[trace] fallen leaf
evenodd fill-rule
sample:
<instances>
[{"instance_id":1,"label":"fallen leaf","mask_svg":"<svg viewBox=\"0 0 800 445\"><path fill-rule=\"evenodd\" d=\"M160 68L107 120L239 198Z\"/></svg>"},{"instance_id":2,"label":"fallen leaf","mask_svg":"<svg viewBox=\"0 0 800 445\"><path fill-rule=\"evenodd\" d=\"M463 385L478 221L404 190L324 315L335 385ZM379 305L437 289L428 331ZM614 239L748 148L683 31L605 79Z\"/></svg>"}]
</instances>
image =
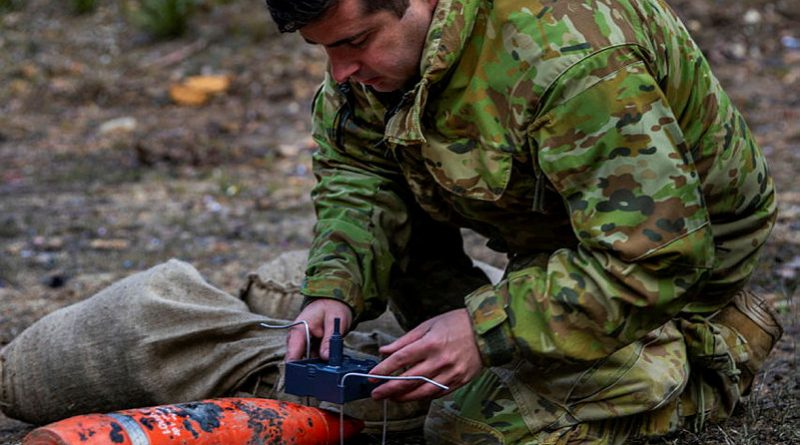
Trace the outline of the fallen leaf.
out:
<instances>
[{"instance_id":1,"label":"fallen leaf","mask_svg":"<svg viewBox=\"0 0 800 445\"><path fill-rule=\"evenodd\" d=\"M169 91L169 95L173 101L180 105L189 106L200 106L206 103L209 98L209 94L200 90L188 87L182 84L175 84L170 86Z\"/></svg>"},{"instance_id":2,"label":"fallen leaf","mask_svg":"<svg viewBox=\"0 0 800 445\"><path fill-rule=\"evenodd\" d=\"M98 250L123 250L128 248L130 244L129 240L123 239L93 239L90 243L90 248Z\"/></svg>"},{"instance_id":3,"label":"fallen leaf","mask_svg":"<svg viewBox=\"0 0 800 445\"><path fill-rule=\"evenodd\" d=\"M230 86L230 77L223 75L209 75L207 76L193 76L186 79L183 83L184 86L211 94L215 94L227 91Z\"/></svg>"},{"instance_id":4,"label":"fallen leaf","mask_svg":"<svg viewBox=\"0 0 800 445\"><path fill-rule=\"evenodd\" d=\"M207 76L192 76L179 83L171 85L169 92L171 99L180 105L193 106L199 106L205 104L213 94L218 94L227 91L230 86L230 80L229 76L221 75L209 75Z\"/></svg>"}]
</instances>

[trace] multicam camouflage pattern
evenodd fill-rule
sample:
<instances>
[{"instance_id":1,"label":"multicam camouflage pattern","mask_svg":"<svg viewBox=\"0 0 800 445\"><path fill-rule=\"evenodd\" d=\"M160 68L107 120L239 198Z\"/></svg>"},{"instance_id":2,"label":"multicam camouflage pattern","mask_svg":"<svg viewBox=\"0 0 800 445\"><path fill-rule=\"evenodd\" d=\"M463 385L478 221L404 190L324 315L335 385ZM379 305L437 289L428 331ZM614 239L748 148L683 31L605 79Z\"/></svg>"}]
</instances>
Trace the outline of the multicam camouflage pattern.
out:
<instances>
[{"instance_id":1,"label":"multicam camouflage pattern","mask_svg":"<svg viewBox=\"0 0 800 445\"><path fill-rule=\"evenodd\" d=\"M588 367L579 365L571 367L555 362L550 370L536 369L523 359L501 367L489 368L466 386L432 404L425 426L426 442L430 444L480 443L485 444L625 444L632 439L659 436L684 428L699 430L708 419L718 421L728 417L752 383L753 371L759 369L782 331L762 299L752 292L744 290L735 294L734 303L712 314L693 314L670 321L646 336ZM745 328L749 325L761 324L756 333Z\"/></svg>"},{"instance_id":2,"label":"multicam camouflage pattern","mask_svg":"<svg viewBox=\"0 0 800 445\"><path fill-rule=\"evenodd\" d=\"M476 397L465 397L457 402L440 399L434 400L425 422L426 444L433 445L455 445L470 444L487 445L510 444L561 445L591 445L624 444L628 438L633 436L641 423L639 418L633 416L594 422L587 422L571 426L539 431L533 434L528 432L524 419L516 405L513 395L504 387L496 382L492 373L485 372L470 387L477 388ZM453 414L462 407L456 403L480 407L478 410L467 410L471 416L470 421L465 421L463 417Z\"/></svg>"},{"instance_id":3,"label":"multicam camouflage pattern","mask_svg":"<svg viewBox=\"0 0 800 445\"><path fill-rule=\"evenodd\" d=\"M426 436L430 443L507 443L567 443L566 438L575 439L575 435L590 431L603 437L604 443L617 443L629 437L668 433L680 424L676 402L688 379L689 370L682 335L674 323L669 322L644 338L618 351L589 368L575 366L570 369L562 367L559 373L544 378L526 361L520 360L507 366L487 370L469 385L469 391L458 391L434 402L426 423ZM610 418L625 418L607 430L604 421ZM589 430L578 425L594 425ZM646 411L646 415L632 416Z\"/></svg>"},{"instance_id":4,"label":"multicam camouflage pattern","mask_svg":"<svg viewBox=\"0 0 800 445\"><path fill-rule=\"evenodd\" d=\"M761 151L684 27L663 1L653 0L439 0L421 63L421 80L403 95L381 95L360 84L337 85L328 77L314 103L314 135L321 148L314 158L319 183L312 193L319 219L303 292L307 296L343 299L359 317L374 317L391 291L391 276L408 263L411 209L419 205L436 220L474 229L490 238L490 247L510 254L509 274L500 283L476 289L465 298L485 365L499 367L521 362L541 381L550 381L566 370L587 369L636 344L672 318L708 314L724 306L748 279L775 218L774 188ZM679 371L685 362L676 357L673 367L661 368L650 380ZM654 406L630 400L632 412L652 410ZM604 408L606 417L618 416L618 403ZM415 308L428 315L424 299Z\"/></svg>"}]
</instances>

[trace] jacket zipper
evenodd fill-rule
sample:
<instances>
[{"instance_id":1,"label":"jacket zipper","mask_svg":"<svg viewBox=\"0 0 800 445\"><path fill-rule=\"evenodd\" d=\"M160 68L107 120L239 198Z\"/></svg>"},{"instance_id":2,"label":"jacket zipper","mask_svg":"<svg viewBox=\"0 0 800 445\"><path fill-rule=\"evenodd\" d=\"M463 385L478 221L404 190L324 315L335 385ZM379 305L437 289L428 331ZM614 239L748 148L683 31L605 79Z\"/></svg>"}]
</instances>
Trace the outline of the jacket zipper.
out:
<instances>
[{"instance_id":1,"label":"jacket zipper","mask_svg":"<svg viewBox=\"0 0 800 445\"><path fill-rule=\"evenodd\" d=\"M338 111L334 120L334 128L335 134L333 138L338 148L344 151L344 129L347 122L354 114L354 98L352 92L352 88L349 83L341 83L336 86L339 93L345 97L345 102Z\"/></svg>"},{"instance_id":2,"label":"jacket zipper","mask_svg":"<svg viewBox=\"0 0 800 445\"><path fill-rule=\"evenodd\" d=\"M531 148L530 152L531 154L531 161L534 179L534 184L532 202L532 211L541 213L544 212L544 199L546 188L546 178L539 164L538 143L536 146ZM530 134L528 134L529 140L533 139Z\"/></svg>"}]
</instances>

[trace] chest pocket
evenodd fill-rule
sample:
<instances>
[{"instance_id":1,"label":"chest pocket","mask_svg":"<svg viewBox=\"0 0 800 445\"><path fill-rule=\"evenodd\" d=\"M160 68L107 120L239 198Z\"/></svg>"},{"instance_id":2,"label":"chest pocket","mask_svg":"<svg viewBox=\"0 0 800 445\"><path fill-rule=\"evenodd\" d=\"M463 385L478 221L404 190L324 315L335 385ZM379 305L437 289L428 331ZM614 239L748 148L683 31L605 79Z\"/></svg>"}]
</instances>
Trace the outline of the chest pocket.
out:
<instances>
[{"instance_id":1,"label":"chest pocket","mask_svg":"<svg viewBox=\"0 0 800 445\"><path fill-rule=\"evenodd\" d=\"M497 201L507 188L511 177L514 147L500 144L486 144L469 138L447 139L438 134L425 134L427 142L422 145L421 152L427 169L439 185L452 193L467 198L485 201Z\"/></svg>"}]
</instances>

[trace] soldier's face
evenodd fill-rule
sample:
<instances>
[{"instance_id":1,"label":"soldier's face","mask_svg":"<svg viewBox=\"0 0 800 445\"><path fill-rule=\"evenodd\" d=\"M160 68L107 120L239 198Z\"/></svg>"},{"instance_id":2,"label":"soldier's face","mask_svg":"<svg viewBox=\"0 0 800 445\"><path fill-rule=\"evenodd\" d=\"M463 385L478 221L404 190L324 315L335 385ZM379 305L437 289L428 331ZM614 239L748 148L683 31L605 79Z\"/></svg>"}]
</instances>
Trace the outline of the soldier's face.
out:
<instances>
[{"instance_id":1,"label":"soldier's face","mask_svg":"<svg viewBox=\"0 0 800 445\"><path fill-rule=\"evenodd\" d=\"M400 89L419 74L420 57L437 0L410 0L409 6L404 15L398 18L392 11L382 10L369 14L362 12L362 2L367 0L342 0L320 19L301 28L300 33L308 43L323 45L329 58L333 78L339 83L349 79L370 86L377 91L388 92Z\"/></svg>"}]
</instances>

